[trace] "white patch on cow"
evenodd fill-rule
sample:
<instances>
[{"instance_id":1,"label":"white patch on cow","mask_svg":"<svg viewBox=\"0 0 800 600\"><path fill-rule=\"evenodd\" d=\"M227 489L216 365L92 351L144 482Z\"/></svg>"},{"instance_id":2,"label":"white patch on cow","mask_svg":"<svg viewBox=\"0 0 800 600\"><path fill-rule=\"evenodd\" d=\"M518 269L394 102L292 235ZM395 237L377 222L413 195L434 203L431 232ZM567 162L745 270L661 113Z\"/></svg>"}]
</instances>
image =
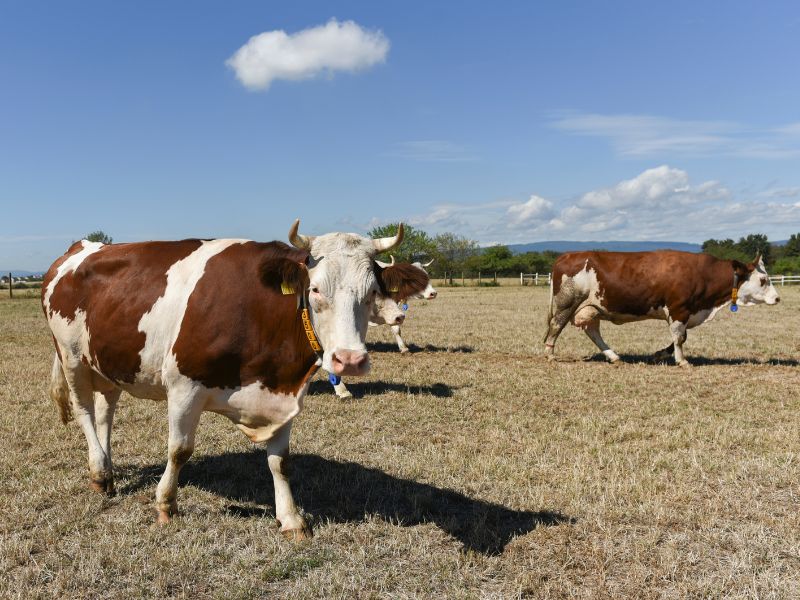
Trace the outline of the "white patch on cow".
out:
<instances>
[{"instance_id":1,"label":"white patch on cow","mask_svg":"<svg viewBox=\"0 0 800 600\"><path fill-rule=\"evenodd\" d=\"M45 292L43 303L49 316L51 311L50 306L50 299L58 283L64 275L70 272L74 272L87 257L101 249L105 245L99 242L92 242L85 240L81 240L82 248L80 251L68 257L58 268L56 274L50 282Z\"/></svg>"},{"instance_id":2,"label":"white patch on cow","mask_svg":"<svg viewBox=\"0 0 800 600\"><path fill-rule=\"evenodd\" d=\"M574 325L582 328L586 326L600 315L603 299L600 289L599 283L595 269L588 266L588 259L582 269L571 277L574 293L586 298L575 312L572 320ZM568 277L565 273L562 277L562 288L566 283Z\"/></svg>"},{"instance_id":3,"label":"white patch on cow","mask_svg":"<svg viewBox=\"0 0 800 600\"><path fill-rule=\"evenodd\" d=\"M431 285L430 278L425 289L418 293L413 296L414 298L425 299L434 299L438 294L437 290ZM429 274L424 267L421 262L413 262L412 265L426 273L427 276Z\"/></svg>"},{"instance_id":4,"label":"white patch on cow","mask_svg":"<svg viewBox=\"0 0 800 600\"><path fill-rule=\"evenodd\" d=\"M277 430L300 413L308 387L307 382L297 394L274 393L258 382L234 389L204 388L200 395L206 397L204 410L224 415L234 422L245 435L254 443L269 441Z\"/></svg>"},{"instance_id":5,"label":"white patch on cow","mask_svg":"<svg viewBox=\"0 0 800 600\"><path fill-rule=\"evenodd\" d=\"M172 348L179 334L190 296L204 273L207 262L213 257L232 245L245 243L249 240L235 239L218 239L203 242L201 246L186 257L172 264L167 272L167 283L164 293L142 317L138 325L138 330L145 334L145 343L140 353L141 363L140 370L135 379L135 390L127 390L136 395L144 394L144 397L152 397L154 393L163 398L163 391L159 392L168 382L166 378L175 378L178 374L177 365L172 369L168 369L168 357L172 357Z\"/></svg>"}]
</instances>

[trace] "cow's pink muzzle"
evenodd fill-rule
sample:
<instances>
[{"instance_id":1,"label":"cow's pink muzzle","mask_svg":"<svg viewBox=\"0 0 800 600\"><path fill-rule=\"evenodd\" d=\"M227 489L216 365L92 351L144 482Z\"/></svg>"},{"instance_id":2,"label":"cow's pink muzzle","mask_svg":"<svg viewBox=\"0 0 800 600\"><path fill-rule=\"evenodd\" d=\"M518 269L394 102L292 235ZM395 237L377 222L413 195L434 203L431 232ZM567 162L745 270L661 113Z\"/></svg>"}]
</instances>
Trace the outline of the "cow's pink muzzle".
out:
<instances>
[{"instance_id":1,"label":"cow's pink muzzle","mask_svg":"<svg viewBox=\"0 0 800 600\"><path fill-rule=\"evenodd\" d=\"M339 376L343 375L354 376L358 376L365 375L369 369L369 357L367 351L359 351L339 349L333 353L332 360L332 366L334 374Z\"/></svg>"}]
</instances>

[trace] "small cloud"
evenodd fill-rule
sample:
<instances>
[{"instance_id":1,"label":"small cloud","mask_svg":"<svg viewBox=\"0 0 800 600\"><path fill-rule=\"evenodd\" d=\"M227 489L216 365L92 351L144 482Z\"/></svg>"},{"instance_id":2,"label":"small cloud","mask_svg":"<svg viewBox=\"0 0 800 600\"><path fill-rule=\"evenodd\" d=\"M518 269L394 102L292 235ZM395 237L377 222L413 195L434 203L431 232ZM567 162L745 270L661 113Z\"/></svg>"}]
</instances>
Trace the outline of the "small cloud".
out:
<instances>
[{"instance_id":1,"label":"small cloud","mask_svg":"<svg viewBox=\"0 0 800 600\"><path fill-rule=\"evenodd\" d=\"M742 158L775 159L785 159L800 156L800 145L796 139L800 134L800 122L760 131L727 121L682 120L650 115L618 114L607 115L575 112L559 112L552 116L551 127L573 135L606 138L619 155L633 158L674 155L687 156L726 156Z\"/></svg>"},{"instance_id":2,"label":"small cloud","mask_svg":"<svg viewBox=\"0 0 800 600\"><path fill-rule=\"evenodd\" d=\"M282 30L269 31L254 36L232 56L226 61L226 65L234 70L236 76L245 87L252 90L267 90L273 81L280 79L295 81L313 78L323 73L332 74L337 71L355 72L385 61L390 45L389 41L382 32L365 30L353 21L340 22L333 18L326 24L289 34Z\"/></svg>"},{"instance_id":3,"label":"small cloud","mask_svg":"<svg viewBox=\"0 0 800 600\"><path fill-rule=\"evenodd\" d=\"M528 225L533 221L540 221L550 219L553 215L553 202L536 195L532 195L527 202L512 205L507 208L507 214L512 220L510 227L523 227Z\"/></svg>"},{"instance_id":4,"label":"small cloud","mask_svg":"<svg viewBox=\"0 0 800 600\"><path fill-rule=\"evenodd\" d=\"M477 158L468 148L446 140L422 140L420 141L409 141L396 144L395 151L391 153L391 156L413 160L432 162L468 162L477 160Z\"/></svg>"}]
</instances>

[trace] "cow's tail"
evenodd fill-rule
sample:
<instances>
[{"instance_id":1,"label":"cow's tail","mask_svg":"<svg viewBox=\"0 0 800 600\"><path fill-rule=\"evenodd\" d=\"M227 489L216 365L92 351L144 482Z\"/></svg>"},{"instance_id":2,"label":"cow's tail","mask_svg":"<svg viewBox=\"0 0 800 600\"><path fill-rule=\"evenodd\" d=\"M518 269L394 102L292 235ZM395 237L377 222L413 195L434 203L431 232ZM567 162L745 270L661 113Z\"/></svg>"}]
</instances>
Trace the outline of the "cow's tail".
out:
<instances>
[{"instance_id":1,"label":"cow's tail","mask_svg":"<svg viewBox=\"0 0 800 600\"><path fill-rule=\"evenodd\" d=\"M550 324L554 314L554 284L553 286L554 279L554 275L555 274L551 273L549 303L549 307L546 319L546 323L545 334L543 339L543 343L546 342L549 332Z\"/></svg>"},{"instance_id":2,"label":"cow's tail","mask_svg":"<svg viewBox=\"0 0 800 600\"><path fill-rule=\"evenodd\" d=\"M61 421L66 424L73 418L71 405L69 395L69 389L60 359L56 351L54 358L51 374L51 380L49 390L50 397L55 403L59 411Z\"/></svg>"}]
</instances>

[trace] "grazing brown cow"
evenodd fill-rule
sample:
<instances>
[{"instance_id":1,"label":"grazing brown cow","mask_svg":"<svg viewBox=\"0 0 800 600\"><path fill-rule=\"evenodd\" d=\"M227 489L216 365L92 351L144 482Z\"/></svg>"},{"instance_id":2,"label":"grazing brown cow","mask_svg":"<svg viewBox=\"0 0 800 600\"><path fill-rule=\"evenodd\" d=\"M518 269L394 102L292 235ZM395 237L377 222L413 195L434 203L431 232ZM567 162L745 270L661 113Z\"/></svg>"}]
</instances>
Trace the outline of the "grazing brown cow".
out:
<instances>
[{"instance_id":1,"label":"grazing brown cow","mask_svg":"<svg viewBox=\"0 0 800 600\"><path fill-rule=\"evenodd\" d=\"M668 322L674 345L657 352L656 357L665 358L674 352L675 364L689 366L682 349L687 330L712 319L719 309L730 304L735 311L741 305L764 303L771 305L780 301L778 293L770 281L759 254L749 265L733 260L722 260L709 255L666 250L653 252L578 252L564 254L557 259L553 269L548 328L545 338L545 353L551 360L554 356L554 344L568 321L580 327L612 363L620 358L604 341L600 334L599 323L603 319L618 324L649 319L660 319Z\"/></svg>"},{"instance_id":2,"label":"grazing brown cow","mask_svg":"<svg viewBox=\"0 0 800 600\"><path fill-rule=\"evenodd\" d=\"M364 342L369 316L377 299L388 294L386 282L397 283L397 274L376 264L374 256L399 244L403 237L402 224L396 236L373 240L353 234L333 233L316 237L300 236L296 221L288 235L295 249L279 242L263 243L231 239L109 244L78 241L49 270L43 282L42 303L57 348L52 371L51 393L65 422L73 415L82 427L89 446L90 483L96 491L114 492L110 442L114 412L121 390L142 398L166 400L169 420L168 464L155 493L159 522L167 522L177 511L178 472L193 452L196 428L203 410L228 416L253 442L267 442L268 462L275 486L276 517L284 534L296 540L312 535L296 508L284 471L292 420L300 412L311 375L321 366L334 374L365 375L370 365Z\"/></svg>"}]
</instances>

